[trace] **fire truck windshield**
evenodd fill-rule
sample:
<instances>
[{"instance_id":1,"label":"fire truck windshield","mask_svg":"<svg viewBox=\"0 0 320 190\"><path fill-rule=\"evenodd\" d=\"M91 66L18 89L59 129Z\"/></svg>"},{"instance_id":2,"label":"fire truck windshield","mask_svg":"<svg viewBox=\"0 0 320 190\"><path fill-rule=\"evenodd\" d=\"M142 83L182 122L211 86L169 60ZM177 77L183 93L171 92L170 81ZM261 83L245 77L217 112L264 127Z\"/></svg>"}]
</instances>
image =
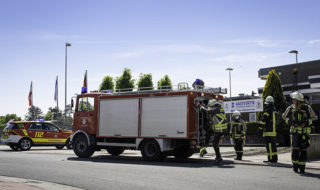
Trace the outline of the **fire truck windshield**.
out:
<instances>
[{"instance_id":1,"label":"fire truck windshield","mask_svg":"<svg viewBox=\"0 0 320 190\"><path fill-rule=\"evenodd\" d=\"M94 109L94 98L92 97L81 97L83 98L79 98L78 101L78 110L77 110L78 112L93 111Z\"/></svg>"}]
</instances>

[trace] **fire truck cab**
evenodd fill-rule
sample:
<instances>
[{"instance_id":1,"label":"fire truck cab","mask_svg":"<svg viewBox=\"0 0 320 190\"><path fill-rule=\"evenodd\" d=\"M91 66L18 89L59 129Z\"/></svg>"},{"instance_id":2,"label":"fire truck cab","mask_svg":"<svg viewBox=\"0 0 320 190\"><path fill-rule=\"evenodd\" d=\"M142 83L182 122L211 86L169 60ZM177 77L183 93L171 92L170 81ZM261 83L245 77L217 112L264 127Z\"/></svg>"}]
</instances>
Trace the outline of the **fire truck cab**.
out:
<instances>
[{"instance_id":1,"label":"fire truck cab","mask_svg":"<svg viewBox=\"0 0 320 190\"><path fill-rule=\"evenodd\" d=\"M226 93L226 89L216 88L212 88L190 89L185 82L183 85L179 84L177 90L166 89L154 90L142 90L118 92L94 92L78 95L77 96L75 105L74 122L75 131L71 138L72 143L75 154L79 157L84 158L90 157L95 151L105 149L112 155L120 155L126 149L140 150L142 155L145 160L162 160L171 155L177 158L188 158L194 153L198 151L205 134L203 124L203 118L202 113L198 111L198 103L206 103L210 99L216 98L223 101L223 96L218 94Z\"/></svg>"}]
</instances>

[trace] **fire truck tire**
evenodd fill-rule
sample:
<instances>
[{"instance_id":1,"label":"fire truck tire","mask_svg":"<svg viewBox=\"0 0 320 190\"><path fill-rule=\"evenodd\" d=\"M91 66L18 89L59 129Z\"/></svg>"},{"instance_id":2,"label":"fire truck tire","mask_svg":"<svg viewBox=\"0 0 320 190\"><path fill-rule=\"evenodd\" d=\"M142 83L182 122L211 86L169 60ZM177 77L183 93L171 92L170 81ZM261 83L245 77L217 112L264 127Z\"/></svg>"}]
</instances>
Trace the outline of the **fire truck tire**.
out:
<instances>
[{"instance_id":1,"label":"fire truck tire","mask_svg":"<svg viewBox=\"0 0 320 190\"><path fill-rule=\"evenodd\" d=\"M95 151L93 147L88 145L88 141L86 137L82 135L79 136L74 139L73 144L73 149L76 155L81 158L88 158L93 155L94 151Z\"/></svg>"},{"instance_id":2,"label":"fire truck tire","mask_svg":"<svg viewBox=\"0 0 320 190\"><path fill-rule=\"evenodd\" d=\"M163 161L165 158L165 154L162 152L161 151L160 147L157 141L153 140L147 140L145 141L144 141L141 147L141 153L144 159L144 160L153 161Z\"/></svg>"},{"instance_id":3,"label":"fire truck tire","mask_svg":"<svg viewBox=\"0 0 320 190\"><path fill-rule=\"evenodd\" d=\"M122 147L113 147L109 146L111 147L106 147L107 152L113 156L117 156L123 153L125 149Z\"/></svg>"},{"instance_id":4,"label":"fire truck tire","mask_svg":"<svg viewBox=\"0 0 320 190\"><path fill-rule=\"evenodd\" d=\"M183 147L179 147L174 150L174 154L175 158L180 159L184 159L188 158L193 155L193 151L191 150L189 146L181 146Z\"/></svg>"},{"instance_id":5,"label":"fire truck tire","mask_svg":"<svg viewBox=\"0 0 320 190\"><path fill-rule=\"evenodd\" d=\"M68 149L73 149L72 144L70 141L70 137L69 140L68 138L65 144L65 145L67 148Z\"/></svg>"},{"instance_id":6,"label":"fire truck tire","mask_svg":"<svg viewBox=\"0 0 320 190\"><path fill-rule=\"evenodd\" d=\"M20 140L18 144L18 145L20 149L20 150L25 151L29 150L30 149L32 145L32 141L31 140L27 138L24 138Z\"/></svg>"},{"instance_id":7,"label":"fire truck tire","mask_svg":"<svg viewBox=\"0 0 320 190\"><path fill-rule=\"evenodd\" d=\"M64 145L57 145L56 148L59 149L63 149L64 147Z\"/></svg>"},{"instance_id":8,"label":"fire truck tire","mask_svg":"<svg viewBox=\"0 0 320 190\"><path fill-rule=\"evenodd\" d=\"M19 149L18 145L9 145L9 147L13 150L18 150Z\"/></svg>"}]
</instances>

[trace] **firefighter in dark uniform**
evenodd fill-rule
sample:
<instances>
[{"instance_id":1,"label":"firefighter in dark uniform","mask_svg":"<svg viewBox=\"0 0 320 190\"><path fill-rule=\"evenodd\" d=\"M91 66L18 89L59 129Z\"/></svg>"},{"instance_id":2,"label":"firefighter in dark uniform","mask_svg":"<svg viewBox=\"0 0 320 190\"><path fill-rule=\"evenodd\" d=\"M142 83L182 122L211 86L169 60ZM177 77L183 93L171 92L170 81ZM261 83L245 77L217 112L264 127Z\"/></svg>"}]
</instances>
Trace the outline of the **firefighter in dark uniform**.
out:
<instances>
[{"instance_id":1,"label":"firefighter in dark uniform","mask_svg":"<svg viewBox=\"0 0 320 190\"><path fill-rule=\"evenodd\" d=\"M234 148L236 152L237 156L235 159L236 160L242 160L243 151L243 147L245 143L245 137L247 129L247 127L245 121L240 118L241 114L239 111L234 111L234 112L232 115L232 119L233 119L230 126L230 136L231 136L233 140L235 145Z\"/></svg>"},{"instance_id":2,"label":"firefighter in dark uniform","mask_svg":"<svg viewBox=\"0 0 320 190\"><path fill-rule=\"evenodd\" d=\"M298 172L299 169L301 173L305 173L305 168L307 157L307 149L310 145L310 140L309 135L311 131L312 121L312 117L310 112L310 108L304 101L304 95L298 92L294 92L290 94L293 104L286 109L282 116L290 127L290 131L292 136L292 160L293 168L294 172Z\"/></svg>"},{"instance_id":3,"label":"firefighter in dark uniform","mask_svg":"<svg viewBox=\"0 0 320 190\"><path fill-rule=\"evenodd\" d=\"M269 162L276 163L278 160L276 142L276 125L277 127L276 120L276 109L274 105L274 100L272 96L268 96L265 101L265 104L263 114L263 118L261 122L260 123L264 126L259 128L261 129L259 130L263 130L263 136L266 146L268 160L266 161Z\"/></svg>"},{"instance_id":4,"label":"firefighter in dark uniform","mask_svg":"<svg viewBox=\"0 0 320 190\"><path fill-rule=\"evenodd\" d=\"M221 155L219 147L223 137L224 133L224 132L227 128L227 124L226 117L224 110L216 99L209 100L207 108L203 106L200 106L200 111L204 110L205 111L206 111L209 116L211 120L211 122L207 122L211 124L213 135L213 146L216 156L216 160L215 158L216 163L218 163L222 161ZM202 153L204 152L205 153L206 151L204 146L200 151L200 156L205 154Z\"/></svg>"}]
</instances>

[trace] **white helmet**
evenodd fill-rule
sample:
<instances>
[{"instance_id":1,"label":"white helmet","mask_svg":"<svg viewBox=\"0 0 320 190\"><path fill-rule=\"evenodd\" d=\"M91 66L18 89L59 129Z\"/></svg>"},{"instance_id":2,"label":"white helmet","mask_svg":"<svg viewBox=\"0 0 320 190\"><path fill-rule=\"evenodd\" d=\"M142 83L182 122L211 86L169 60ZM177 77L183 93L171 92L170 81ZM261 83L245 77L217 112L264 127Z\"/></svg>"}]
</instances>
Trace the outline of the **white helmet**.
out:
<instances>
[{"instance_id":1,"label":"white helmet","mask_svg":"<svg viewBox=\"0 0 320 190\"><path fill-rule=\"evenodd\" d=\"M241 114L240 112L236 110L236 111L233 112L232 117L239 116L240 118Z\"/></svg>"},{"instance_id":2,"label":"white helmet","mask_svg":"<svg viewBox=\"0 0 320 190\"><path fill-rule=\"evenodd\" d=\"M304 101L304 95L303 94L298 92L298 91L291 93L290 96L292 99L295 99L302 102Z\"/></svg>"},{"instance_id":3,"label":"white helmet","mask_svg":"<svg viewBox=\"0 0 320 190\"><path fill-rule=\"evenodd\" d=\"M265 104L275 103L274 102L274 98L271 96L267 96L265 100Z\"/></svg>"},{"instance_id":4,"label":"white helmet","mask_svg":"<svg viewBox=\"0 0 320 190\"><path fill-rule=\"evenodd\" d=\"M209 99L208 105L209 107L213 107L214 105L218 103L216 99L211 99L210 101Z\"/></svg>"}]
</instances>

